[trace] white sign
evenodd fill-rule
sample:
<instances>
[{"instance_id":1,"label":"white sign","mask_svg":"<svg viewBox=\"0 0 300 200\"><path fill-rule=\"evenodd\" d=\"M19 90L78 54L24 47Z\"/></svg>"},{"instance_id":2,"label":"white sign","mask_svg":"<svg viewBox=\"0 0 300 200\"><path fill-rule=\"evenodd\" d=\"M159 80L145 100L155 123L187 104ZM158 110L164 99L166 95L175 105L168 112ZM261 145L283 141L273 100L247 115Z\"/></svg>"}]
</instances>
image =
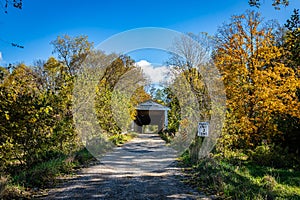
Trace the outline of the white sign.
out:
<instances>
[{"instance_id":1,"label":"white sign","mask_svg":"<svg viewBox=\"0 0 300 200\"><path fill-rule=\"evenodd\" d=\"M198 136L203 137L208 137L209 133L209 122L199 122L198 125Z\"/></svg>"}]
</instances>

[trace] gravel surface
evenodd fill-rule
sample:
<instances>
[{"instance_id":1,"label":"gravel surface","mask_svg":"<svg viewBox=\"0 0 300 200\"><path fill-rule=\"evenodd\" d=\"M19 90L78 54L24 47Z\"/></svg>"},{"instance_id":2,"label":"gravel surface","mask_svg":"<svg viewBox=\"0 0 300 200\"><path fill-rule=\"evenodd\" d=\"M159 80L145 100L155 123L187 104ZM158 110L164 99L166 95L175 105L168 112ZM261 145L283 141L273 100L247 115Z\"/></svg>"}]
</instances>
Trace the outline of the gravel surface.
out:
<instances>
[{"instance_id":1,"label":"gravel surface","mask_svg":"<svg viewBox=\"0 0 300 200\"><path fill-rule=\"evenodd\" d=\"M180 170L176 165L176 154L174 150L166 146L164 141L160 139L157 134L140 134L139 136L121 147L116 148L114 151L104 156L98 164L83 169L77 175L72 177L56 188L50 190L48 195L39 199L125 199L131 200L136 199L196 199L208 199L204 195L185 185L181 182L184 178Z\"/></svg>"}]
</instances>

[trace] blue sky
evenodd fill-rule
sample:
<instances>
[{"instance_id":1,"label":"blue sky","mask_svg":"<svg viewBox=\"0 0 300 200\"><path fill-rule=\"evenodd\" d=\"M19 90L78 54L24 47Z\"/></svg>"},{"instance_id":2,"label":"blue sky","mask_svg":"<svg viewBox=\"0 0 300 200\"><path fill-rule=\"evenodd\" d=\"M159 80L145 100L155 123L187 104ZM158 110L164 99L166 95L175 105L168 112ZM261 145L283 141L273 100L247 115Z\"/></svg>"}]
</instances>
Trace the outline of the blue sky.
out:
<instances>
[{"instance_id":1,"label":"blue sky","mask_svg":"<svg viewBox=\"0 0 300 200\"><path fill-rule=\"evenodd\" d=\"M182 32L191 32L195 33L202 32L215 33L218 26L229 20L230 16L243 13L246 9L252 9L260 11L265 19L276 19L283 23L289 18L294 8L300 8L300 0L290 0L290 6L283 8L279 11L275 10L271 5L271 0L264 0L263 6L260 9L252 8L248 5L247 0L228 0L224 1L214 0L186 0L182 1L174 0L135 0L121 1L113 0L107 1L87 0L83 1L75 0L70 1L64 0L27 0L23 0L23 9L19 10L9 7L6 15L3 8L4 0L0 0L0 50L2 57L0 65L5 65L12 63L24 62L30 65L34 60L41 59L46 60L51 54L52 48L49 43L59 35L68 34L73 36L80 35L88 35L90 40L96 45L111 36L120 32L135 28L146 27L158 27L167 28ZM157 52L148 52L151 62L158 62ZM136 52L132 54L135 59L147 59L144 53ZM13 47L8 43L14 42L24 46L24 49Z\"/></svg>"}]
</instances>

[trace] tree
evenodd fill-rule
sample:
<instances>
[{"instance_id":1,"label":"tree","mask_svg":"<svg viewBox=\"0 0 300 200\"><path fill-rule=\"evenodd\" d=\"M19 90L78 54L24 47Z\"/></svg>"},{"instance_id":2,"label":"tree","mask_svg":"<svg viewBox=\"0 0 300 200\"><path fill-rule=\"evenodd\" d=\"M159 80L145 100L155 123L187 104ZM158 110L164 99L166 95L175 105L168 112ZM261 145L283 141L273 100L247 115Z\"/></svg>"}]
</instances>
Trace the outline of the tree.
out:
<instances>
[{"instance_id":1,"label":"tree","mask_svg":"<svg viewBox=\"0 0 300 200\"><path fill-rule=\"evenodd\" d=\"M280 10L280 7L283 6L288 6L289 4L289 0L273 0L272 7L273 5L275 9ZM250 6L260 7L261 5L261 0L249 0L248 2Z\"/></svg>"},{"instance_id":2,"label":"tree","mask_svg":"<svg viewBox=\"0 0 300 200\"><path fill-rule=\"evenodd\" d=\"M62 37L58 36L57 39L51 42L54 48L53 53L57 54L58 58L67 68L68 73L72 76L74 76L79 68L81 64L85 59L91 50L92 46L93 48L93 43L89 43L87 36L83 36L71 37L67 35L62 36Z\"/></svg>"},{"instance_id":3,"label":"tree","mask_svg":"<svg viewBox=\"0 0 300 200\"><path fill-rule=\"evenodd\" d=\"M144 102L150 99L151 99L151 97L145 90L144 86L142 86L138 87L135 91L135 92L131 98L131 100L133 104L133 105L137 105L142 102Z\"/></svg>"},{"instance_id":4,"label":"tree","mask_svg":"<svg viewBox=\"0 0 300 200\"><path fill-rule=\"evenodd\" d=\"M169 117L170 127L173 131L177 131L179 124L181 128L177 135L183 135L183 137L178 140L186 140L191 142L189 149L192 160L195 163L200 157L200 149L202 145L203 139L197 136L197 129L194 124L200 120L203 121L210 121L211 103L206 84L204 83L204 79L202 75L206 73L205 66L209 66L210 42L210 37L205 33L201 33L197 35L191 33L186 36L183 36L174 41L171 57L168 63L169 65L173 66L173 71L175 78L174 82L166 89L169 105L168 105L171 109ZM178 92L183 90L186 92Z\"/></svg>"},{"instance_id":5,"label":"tree","mask_svg":"<svg viewBox=\"0 0 300 200\"><path fill-rule=\"evenodd\" d=\"M286 66L281 60L282 52L282 48L276 45L275 37L273 34L274 30L267 25L263 25L263 22L258 13L248 11L248 13L232 17L230 23L226 24L219 29L216 38L216 50L214 54L215 64L220 71L226 88L227 104L227 122L223 137L235 147L246 148L257 146L263 141L269 143L274 142L274 138L280 135L277 123L278 116L287 114L299 118L299 104L296 94L296 90L299 85L299 80L296 76L294 70Z\"/></svg>"},{"instance_id":6,"label":"tree","mask_svg":"<svg viewBox=\"0 0 300 200\"><path fill-rule=\"evenodd\" d=\"M300 24L299 9L294 9L293 13L287 21L285 25L286 29L287 29L283 38L283 42L282 46L283 48L282 59L285 64L292 69L293 69L298 79L300 78L300 60L299 56L300 42ZM286 115L278 117L278 121L279 129L286 134L284 134L284 142L281 142L284 147L288 147L291 152L295 153L299 152L299 147L300 137L299 133L300 127L300 119L289 115ZM300 89L298 85L297 92L298 102L300 99Z\"/></svg>"},{"instance_id":7,"label":"tree","mask_svg":"<svg viewBox=\"0 0 300 200\"><path fill-rule=\"evenodd\" d=\"M0 86L0 125L1 129L0 144L1 165L5 166L5 164L13 162L17 160L22 164L30 165L35 162L39 161L39 155L43 152L47 150L53 131L52 127L53 125L53 118L52 111L53 109L47 100L47 98L44 93L40 88L38 82L38 76L34 73L32 69L22 64L14 69L10 75L6 76Z\"/></svg>"},{"instance_id":8,"label":"tree","mask_svg":"<svg viewBox=\"0 0 300 200\"><path fill-rule=\"evenodd\" d=\"M0 67L0 83L2 83L6 76L9 75L9 71L5 68L4 67Z\"/></svg>"},{"instance_id":9,"label":"tree","mask_svg":"<svg viewBox=\"0 0 300 200\"><path fill-rule=\"evenodd\" d=\"M43 64L42 77L40 73L40 84L44 90L47 99L53 108L53 114L56 119L53 124L52 147L58 147L59 150L65 153L69 153L74 147L79 145L76 142L76 134L74 130L72 107L72 96L74 80L74 77L70 75L68 69L65 65L54 58L52 56Z\"/></svg>"},{"instance_id":10,"label":"tree","mask_svg":"<svg viewBox=\"0 0 300 200\"><path fill-rule=\"evenodd\" d=\"M285 40L283 45L284 49L284 56L286 60L288 66L291 67L300 77L300 58L299 54L300 44L300 24L299 9L294 9L293 13L290 19L288 19L286 24L284 25L287 29L287 31L285 35Z\"/></svg>"},{"instance_id":11,"label":"tree","mask_svg":"<svg viewBox=\"0 0 300 200\"><path fill-rule=\"evenodd\" d=\"M141 73L134 64L134 61L127 56L120 56L115 59L105 70L103 74L100 78L98 86L96 90L96 96L95 100L97 116L101 127L104 130L110 135L119 134L121 133L121 129L120 125L123 124L122 126L126 128L132 120L134 120L136 114L134 105L135 106L140 100L144 100L148 96L144 94L145 92L140 86L133 92L133 96L127 96L131 94L125 91L131 87L135 87L138 83L138 82L142 77ZM122 76L126 74L132 78L128 79L128 78L123 82ZM129 72L135 70L137 71L131 74L135 76L128 75ZM116 117L118 117L119 121L116 121ZM122 81L122 85L118 84ZM115 113L111 110L114 109Z\"/></svg>"},{"instance_id":12,"label":"tree","mask_svg":"<svg viewBox=\"0 0 300 200\"><path fill-rule=\"evenodd\" d=\"M15 8L17 9L21 9L23 8L23 4L22 0L12 0L14 1L9 0L5 0L4 8L4 12L7 13L9 12L7 10L10 5L11 5Z\"/></svg>"},{"instance_id":13,"label":"tree","mask_svg":"<svg viewBox=\"0 0 300 200\"><path fill-rule=\"evenodd\" d=\"M69 151L78 145L76 140L78 139L76 135L73 118L72 107L73 104L72 99L74 84L74 80L82 67L82 64L93 49L93 43L89 43L87 36L81 36L71 37L67 35L61 36L63 37L58 36L57 39L51 42L53 46L53 53L57 55L58 60L52 57L44 64L44 70L42 70L46 75L44 81L47 90L52 103L54 104L57 119L54 129L54 134L53 141L59 141L58 143L61 151Z\"/></svg>"}]
</instances>

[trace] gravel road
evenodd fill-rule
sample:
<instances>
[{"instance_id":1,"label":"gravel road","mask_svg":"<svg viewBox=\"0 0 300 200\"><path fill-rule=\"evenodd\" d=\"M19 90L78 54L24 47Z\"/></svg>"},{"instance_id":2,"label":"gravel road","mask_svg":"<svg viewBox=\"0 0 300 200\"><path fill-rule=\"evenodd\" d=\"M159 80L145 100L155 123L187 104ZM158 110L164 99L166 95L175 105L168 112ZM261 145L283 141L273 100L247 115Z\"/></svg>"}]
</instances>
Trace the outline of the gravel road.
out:
<instances>
[{"instance_id":1,"label":"gravel road","mask_svg":"<svg viewBox=\"0 0 300 200\"><path fill-rule=\"evenodd\" d=\"M181 182L184 178L180 170L176 165L176 154L174 150L166 146L164 141L160 139L157 134L140 134L139 136L121 147L116 148L114 151L104 156L98 164L83 169L76 175L72 177L56 188L50 190L48 196L39 199L122 199L126 200L143 199L153 199L157 200L162 199L208 199L204 195L185 185Z\"/></svg>"}]
</instances>

